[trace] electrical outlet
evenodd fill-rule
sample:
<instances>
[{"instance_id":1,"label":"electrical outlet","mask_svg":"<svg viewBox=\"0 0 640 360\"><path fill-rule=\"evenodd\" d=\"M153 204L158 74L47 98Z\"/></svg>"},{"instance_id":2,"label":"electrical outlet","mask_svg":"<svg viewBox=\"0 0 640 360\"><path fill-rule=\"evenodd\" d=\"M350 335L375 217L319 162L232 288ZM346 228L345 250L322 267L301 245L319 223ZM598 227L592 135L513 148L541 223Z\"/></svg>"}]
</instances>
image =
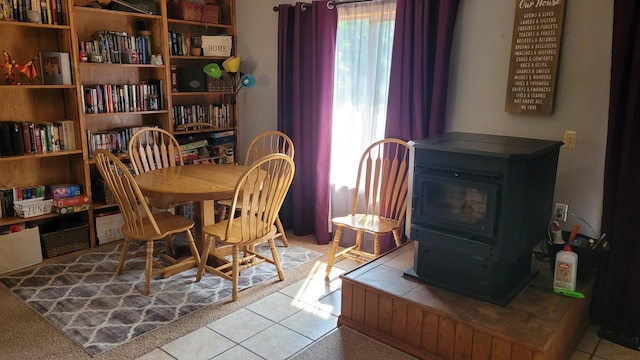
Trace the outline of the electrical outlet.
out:
<instances>
[{"instance_id":1,"label":"electrical outlet","mask_svg":"<svg viewBox=\"0 0 640 360\"><path fill-rule=\"evenodd\" d=\"M563 147L567 149L575 149L576 145L577 137L577 132L575 131L566 130L564 134L564 136L563 140L564 144Z\"/></svg>"},{"instance_id":2,"label":"electrical outlet","mask_svg":"<svg viewBox=\"0 0 640 360\"><path fill-rule=\"evenodd\" d=\"M559 203L555 203L554 213L555 217L554 220L565 222L566 222L568 214L568 205L566 204Z\"/></svg>"}]
</instances>

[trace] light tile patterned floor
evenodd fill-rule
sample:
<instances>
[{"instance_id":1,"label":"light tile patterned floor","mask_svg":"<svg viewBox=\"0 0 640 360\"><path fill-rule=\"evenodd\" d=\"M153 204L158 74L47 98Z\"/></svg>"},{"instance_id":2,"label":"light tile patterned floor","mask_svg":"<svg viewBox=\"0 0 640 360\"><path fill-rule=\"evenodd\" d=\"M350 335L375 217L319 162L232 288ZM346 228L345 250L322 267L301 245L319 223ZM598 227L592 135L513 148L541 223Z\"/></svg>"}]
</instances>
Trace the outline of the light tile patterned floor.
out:
<instances>
[{"instance_id":1,"label":"light tile patterned floor","mask_svg":"<svg viewBox=\"0 0 640 360\"><path fill-rule=\"evenodd\" d=\"M340 312L340 282L339 275L354 268L357 264L350 260L343 260L336 263L332 271L332 281L329 285L324 282L324 267L318 267L315 273L302 280L251 304L246 307L165 345L139 358L139 360L206 359L242 360L265 359L286 359L298 353L303 349L337 327L337 318ZM570 360L640 360L640 352L632 350L599 338L597 334L598 329L594 326L588 330ZM405 270L411 266L414 259L398 257L385 265Z\"/></svg>"}]
</instances>

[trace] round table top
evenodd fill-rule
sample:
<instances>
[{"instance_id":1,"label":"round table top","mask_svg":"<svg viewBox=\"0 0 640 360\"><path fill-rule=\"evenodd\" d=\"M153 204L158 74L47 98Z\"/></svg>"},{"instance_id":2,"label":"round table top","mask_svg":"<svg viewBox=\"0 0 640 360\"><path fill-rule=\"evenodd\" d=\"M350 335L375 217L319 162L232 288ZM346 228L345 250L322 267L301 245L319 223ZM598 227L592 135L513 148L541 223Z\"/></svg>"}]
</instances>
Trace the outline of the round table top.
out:
<instances>
[{"instance_id":1,"label":"round table top","mask_svg":"<svg viewBox=\"0 0 640 360\"><path fill-rule=\"evenodd\" d=\"M248 168L247 166L231 164L196 164L164 168L142 173L135 177L136 181L142 192L146 196L154 203L164 203L168 204L178 202L227 199L232 198L237 181Z\"/></svg>"}]
</instances>

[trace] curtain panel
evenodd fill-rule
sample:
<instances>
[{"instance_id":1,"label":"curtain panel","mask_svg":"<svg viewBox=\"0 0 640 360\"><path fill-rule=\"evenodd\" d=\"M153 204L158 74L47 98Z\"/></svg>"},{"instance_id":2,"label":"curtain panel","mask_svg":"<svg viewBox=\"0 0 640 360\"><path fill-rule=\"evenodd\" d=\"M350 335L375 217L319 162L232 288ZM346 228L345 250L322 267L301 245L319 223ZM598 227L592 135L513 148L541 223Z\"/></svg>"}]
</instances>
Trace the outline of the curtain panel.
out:
<instances>
[{"instance_id":1,"label":"curtain panel","mask_svg":"<svg viewBox=\"0 0 640 360\"><path fill-rule=\"evenodd\" d=\"M406 140L419 139L444 133L450 55L455 21L460 0L397 0L394 42L385 136Z\"/></svg>"},{"instance_id":2,"label":"curtain panel","mask_svg":"<svg viewBox=\"0 0 640 360\"><path fill-rule=\"evenodd\" d=\"M640 180L640 146L636 143L640 130L640 5L636 0L616 0L614 6L614 20L609 115L604 179L602 232L607 233L607 238L611 247L607 255L600 264L596 280L591 310L592 320L603 323L603 329L616 334L610 339L628 347L640 349L640 243L638 237L640 226L637 217L640 212L640 188L636 185Z\"/></svg>"},{"instance_id":3,"label":"curtain panel","mask_svg":"<svg viewBox=\"0 0 640 360\"><path fill-rule=\"evenodd\" d=\"M317 243L322 244L329 244L329 178L332 106L333 100L333 70L335 54L335 43L337 23L337 13L327 7L326 1L313 1L310 6L308 3L284 4L278 7L278 130L283 131L291 137L296 149L296 172L289 196L290 200L294 233L298 235L315 234Z\"/></svg>"}]
</instances>

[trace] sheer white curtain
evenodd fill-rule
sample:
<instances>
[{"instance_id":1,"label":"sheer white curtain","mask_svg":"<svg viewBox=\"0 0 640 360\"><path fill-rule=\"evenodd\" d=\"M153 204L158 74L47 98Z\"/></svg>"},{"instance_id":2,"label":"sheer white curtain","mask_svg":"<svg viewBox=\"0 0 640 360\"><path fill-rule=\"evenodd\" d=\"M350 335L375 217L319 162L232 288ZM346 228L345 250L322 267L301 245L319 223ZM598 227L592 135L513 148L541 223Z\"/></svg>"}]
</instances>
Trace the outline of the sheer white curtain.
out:
<instances>
[{"instance_id":1,"label":"sheer white curtain","mask_svg":"<svg viewBox=\"0 0 640 360\"><path fill-rule=\"evenodd\" d=\"M338 6L338 26L336 42L336 50L332 136L331 165L330 177L331 185L331 217L346 215L351 211L351 203L359 159L365 148L374 141L384 138L384 134L394 29L396 0L364 2Z\"/></svg>"}]
</instances>

